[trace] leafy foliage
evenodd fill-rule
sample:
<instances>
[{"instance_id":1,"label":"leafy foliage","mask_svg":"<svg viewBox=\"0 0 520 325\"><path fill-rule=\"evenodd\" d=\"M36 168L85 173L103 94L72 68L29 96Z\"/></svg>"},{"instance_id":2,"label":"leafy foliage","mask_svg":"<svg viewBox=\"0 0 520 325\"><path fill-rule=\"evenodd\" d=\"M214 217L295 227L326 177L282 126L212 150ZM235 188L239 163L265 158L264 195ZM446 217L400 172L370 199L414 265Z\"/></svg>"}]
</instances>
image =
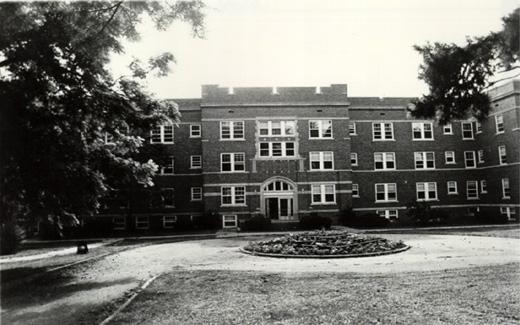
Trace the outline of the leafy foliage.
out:
<instances>
[{"instance_id":1,"label":"leafy foliage","mask_svg":"<svg viewBox=\"0 0 520 325\"><path fill-rule=\"evenodd\" d=\"M490 100L485 91L497 82L490 79L499 72L520 68L519 62L520 54L519 46L520 40L520 21L520 7L512 13L503 19L503 30L483 37L468 38L466 46L459 46L455 44L434 43L413 47L423 56L423 63L420 67L419 78L425 81L429 87L429 94L415 101L410 113L417 117L436 118L442 125L453 119L462 119L472 115L480 121L487 117L490 107Z\"/></svg>"},{"instance_id":2,"label":"leafy foliage","mask_svg":"<svg viewBox=\"0 0 520 325\"><path fill-rule=\"evenodd\" d=\"M146 67L137 69L137 63L133 67L133 76L114 79L107 68L110 52L122 53L122 39L139 40L136 27L144 16L148 15L159 29L165 29L175 20L182 20L191 24L194 35L201 36L203 31L203 4L200 0L171 2L60 2L0 3L0 46L1 156L1 185L2 225L22 218L31 221L46 219L57 222L74 219L78 216L95 213L99 205L98 199L110 190L128 184L151 186L157 163L139 154L144 142L144 137L155 124L176 121L179 116L176 104L156 100L139 82L150 73L165 75L174 56L167 53L151 59ZM105 143L105 136L112 141Z\"/></svg>"}]
</instances>

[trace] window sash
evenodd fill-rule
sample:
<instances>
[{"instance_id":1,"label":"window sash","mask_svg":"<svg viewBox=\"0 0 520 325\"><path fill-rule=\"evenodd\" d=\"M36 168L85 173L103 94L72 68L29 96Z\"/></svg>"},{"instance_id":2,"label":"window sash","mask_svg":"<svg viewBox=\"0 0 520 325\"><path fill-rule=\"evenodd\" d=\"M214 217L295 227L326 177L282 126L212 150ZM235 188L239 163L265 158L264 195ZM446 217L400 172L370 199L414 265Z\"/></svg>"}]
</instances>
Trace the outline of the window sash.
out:
<instances>
[{"instance_id":1,"label":"window sash","mask_svg":"<svg viewBox=\"0 0 520 325\"><path fill-rule=\"evenodd\" d=\"M478 163L482 163L486 162L484 160L484 151L482 150L478 150L477 153L478 159Z\"/></svg>"},{"instance_id":2,"label":"window sash","mask_svg":"<svg viewBox=\"0 0 520 325\"><path fill-rule=\"evenodd\" d=\"M393 132L393 123L386 123L382 122L384 123L372 123L373 133L373 140L392 140L394 139Z\"/></svg>"},{"instance_id":3,"label":"window sash","mask_svg":"<svg viewBox=\"0 0 520 325\"><path fill-rule=\"evenodd\" d=\"M506 147L502 145L498 147L499 159L499 163L502 165L507 163L507 156Z\"/></svg>"},{"instance_id":4,"label":"window sash","mask_svg":"<svg viewBox=\"0 0 520 325\"><path fill-rule=\"evenodd\" d=\"M358 158L357 153L350 153L350 160L351 166L357 166L358 164Z\"/></svg>"},{"instance_id":5,"label":"window sash","mask_svg":"<svg viewBox=\"0 0 520 325\"><path fill-rule=\"evenodd\" d=\"M334 154L331 150L327 152L310 152L309 154L310 170L333 170L334 168Z\"/></svg>"},{"instance_id":6,"label":"window sash","mask_svg":"<svg viewBox=\"0 0 520 325\"><path fill-rule=\"evenodd\" d=\"M176 221L177 223L177 217L175 216L171 216L172 215L168 216L163 216L163 228L168 229L174 228Z\"/></svg>"},{"instance_id":7,"label":"window sash","mask_svg":"<svg viewBox=\"0 0 520 325\"><path fill-rule=\"evenodd\" d=\"M190 124L190 138L200 138L201 136L201 125L199 124Z\"/></svg>"},{"instance_id":8,"label":"window sash","mask_svg":"<svg viewBox=\"0 0 520 325\"><path fill-rule=\"evenodd\" d=\"M245 153L222 153L221 156L221 172L228 172L245 171Z\"/></svg>"},{"instance_id":9,"label":"window sash","mask_svg":"<svg viewBox=\"0 0 520 325\"><path fill-rule=\"evenodd\" d=\"M466 184L466 189L467 199L478 199L478 181L467 181Z\"/></svg>"},{"instance_id":10,"label":"window sash","mask_svg":"<svg viewBox=\"0 0 520 325\"><path fill-rule=\"evenodd\" d=\"M223 228L236 228L238 225L238 220L237 215L223 215L222 218L222 222Z\"/></svg>"},{"instance_id":11,"label":"window sash","mask_svg":"<svg viewBox=\"0 0 520 325\"><path fill-rule=\"evenodd\" d=\"M473 130L473 123L471 122L461 122L462 134L462 138L465 139L474 139Z\"/></svg>"},{"instance_id":12,"label":"window sash","mask_svg":"<svg viewBox=\"0 0 520 325\"><path fill-rule=\"evenodd\" d=\"M376 202L382 202L397 201L397 188L396 183L377 183L379 184L375 184L375 196Z\"/></svg>"},{"instance_id":13,"label":"window sash","mask_svg":"<svg viewBox=\"0 0 520 325\"><path fill-rule=\"evenodd\" d=\"M262 137L270 137L291 136L295 136L296 125L295 121L289 121L281 120L279 121L259 121L258 123L259 135Z\"/></svg>"},{"instance_id":14,"label":"window sash","mask_svg":"<svg viewBox=\"0 0 520 325\"><path fill-rule=\"evenodd\" d=\"M220 124L220 135L222 140L240 140L244 139L244 122L242 121L221 121Z\"/></svg>"},{"instance_id":15,"label":"window sash","mask_svg":"<svg viewBox=\"0 0 520 325\"><path fill-rule=\"evenodd\" d=\"M352 196L355 197L359 197L359 185L357 184L352 184Z\"/></svg>"},{"instance_id":16,"label":"window sash","mask_svg":"<svg viewBox=\"0 0 520 325\"><path fill-rule=\"evenodd\" d=\"M193 155L191 156L190 157L190 169L198 169L202 168L202 156L198 155Z\"/></svg>"},{"instance_id":17,"label":"window sash","mask_svg":"<svg viewBox=\"0 0 520 325\"><path fill-rule=\"evenodd\" d=\"M454 164L456 163L455 156L455 152L453 151L445 151L445 163L448 164Z\"/></svg>"},{"instance_id":18,"label":"window sash","mask_svg":"<svg viewBox=\"0 0 520 325\"><path fill-rule=\"evenodd\" d=\"M504 124L503 115L496 115L495 118L496 129L496 133L504 133L505 131Z\"/></svg>"},{"instance_id":19,"label":"window sash","mask_svg":"<svg viewBox=\"0 0 520 325\"><path fill-rule=\"evenodd\" d=\"M262 157L280 158L289 157L295 157L295 142L260 142L259 149L259 156Z\"/></svg>"},{"instance_id":20,"label":"window sash","mask_svg":"<svg viewBox=\"0 0 520 325\"><path fill-rule=\"evenodd\" d=\"M415 165L415 169L435 169L435 157L434 152L415 152L414 155Z\"/></svg>"},{"instance_id":21,"label":"window sash","mask_svg":"<svg viewBox=\"0 0 520 325\"><path fill-rule=\"evenodd\" d=\"M443 126L443 134L453 134L453 127L452 123L448 123Z\"/></svg>"},{"instance_id":22,"label":"window sash","mask_svg":"<svg viewBox=\"0 0 520 325\"><path fill-rule=\"evenodd\" d=\"M154 127L150 132L150 143L153 144L163 143L164 144L170 144L174 143L173 125L161 125Z\"/></svg>"},{"instance_id":23,"label":"window sash","mask_svg":"<svg viewBox=\"0 0 520 325\"><path fill-rule=\"evenodd\" d=\"M357 135L357 131L356 124L355 122L350 122L348 127L349 129L349 135Z\"/></svg>"},{"instance_id":24,"label":"window sash","mask_svg":"<svg viewBox=\"0 0 520 325\"><path fill-rule=\"evenodd\" d=\"M374 155L374 169L377 170L394 170L396 169L395 158L395 153L393 152L375 152Z\"/></svg>"},{"instance_id":25,"label":"window sash","mask_svg":"<svg viewBox=\"0 0 520 325\"><path fill-rule=\"evenodd\" d=\"M511 190L509 180L509 178L502 178L501 182L502 184L502 190L503 198L507 199L511 198Z\"/></svg>"},{"instance_id":26,"label":"window sash","mask_svg":"<svg viewBox=\"0 0 520 325\"><path fill-rule=\"evenodd\" d=\"M246 200L245 186L226 186L221 188L221 205L224 206L241 205L245 205Z\"/></svg>"},{"instance_id":27,"label":"window sash","mask_svg":"<svg viewBox=\"0 0 520 325\"><path fill-rule=\"evenodd\" d=\"M336 202L335 193L335 184L311 184L311 196L313 204L328 204Z\"/></svg>"},{"instance_id":28,"label":"window sash","mask_svg":"<svg viewBox=\"0 0 520 325\"><path fill-rule=\"evenodd\" d=\"M456 194L458 193L457 186L457 182L455 181L448 181L447 184L447 190L448 194Z\"/></svg>"},{"instance_id":29,"label":"window sash","mask_svg":"<svg viewBox=\"0 0 520 325\"><path fill-rule=\"evenodd\" d=\"M481 193L487 193L487 182L486 180L482 180L480 181Z\"/></svg>"},{"instance_id":30,"label":"window sash","mask_svg":"<svg viewBox=\"0 0 520 325\"><path fill-rule=\"evenodd\" d=\"M161 192L162 201L164 206L167 207L174 207L175 205L175 193L174 188L163 188Z\"/></svg>"},{"instance_id":31,"label":"window sash","mask_svg":"<svg viewBox=\"0 0 520 325\"><path fill-rule=\"evenodd\" d=\"M149 227L149 217L147 216L137 216L135 220L135 223L136 229L148 229Z\"/></svg>"},{"instance_id":32,"label":"window sash","mask_svg":"<svg viewBox=\"0 0 520 325\"><path fill-rule=\"evenodd\" d=\"M170 156L169 165L162 166L160 172L161 175L170 175L174 174L174 167L175 163L174 162L174 158Z\"/></svg>"},{"instance_id":33,"label":"window sash","mask_svg":"<svg viewBox=\"0 0 520 325\"><path fill-rule=\"evenodd\" d=\"M423 123L412 123L413 137L414 140L428 140L433 139L433 132L432 123L427 123L421 122Z\"/></svg>"},{"instance_id":34,"label":"window sash","mask_svg":"<svg viewBox=\"0 0 520 325\"><path fill-rule=\"evenodd\" d=\"M417 201L421 201L436 200L437 198L437 190L436 183L434 182L420 182L416 183L416 191Z\"/></svg>"},{"instance_id":35,"label":"window sash","mask_svg":"<svg viewBox=\"0 0 520 325\"><path fill-rule=\"evenodd\" d=\"M465 163L465 167L468 168L474 168L476 167L475 152L473 151L465 151L464 153Z\"/></svg>"},{"instance_id":36,"label":"window sash","mask_svg":"<svg viewBox=\"0 0 520 325\"><path fill-rule=\"evenodd\" d=\"M191 201L201 201L202 199L202 187L191 187Z\"/></svg>"},{"instance_id":37,"label":"window sash","mask_svg":"<svg viewBox=\"0 0 520 325\"><path fill-rule=\"evenodd\" d=\"M309 123L309 138L312 139L331 139L333 136L332 124L332 120L310 120Z\"/></svg>"}]
</instances>

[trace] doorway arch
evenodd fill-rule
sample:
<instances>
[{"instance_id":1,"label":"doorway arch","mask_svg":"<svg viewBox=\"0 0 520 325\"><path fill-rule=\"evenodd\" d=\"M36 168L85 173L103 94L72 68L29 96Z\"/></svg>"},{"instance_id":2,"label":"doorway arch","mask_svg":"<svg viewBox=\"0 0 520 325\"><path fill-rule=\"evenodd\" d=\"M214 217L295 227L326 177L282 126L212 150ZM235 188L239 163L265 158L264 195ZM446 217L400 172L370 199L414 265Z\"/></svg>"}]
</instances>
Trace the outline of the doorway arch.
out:
<instances>
[{"instance_id":1,"label":"doorway arch","mask_svg":"<svg viewBox=\"0 0 520 325\"><path fill-rule=\"evenodd\" d=\"M260 204L262 213L268 218L274 220L289 221L298 219L297 185L294 182L287 178L278 176L267 179L261 186Z\"/></svg>"}]
</instances>

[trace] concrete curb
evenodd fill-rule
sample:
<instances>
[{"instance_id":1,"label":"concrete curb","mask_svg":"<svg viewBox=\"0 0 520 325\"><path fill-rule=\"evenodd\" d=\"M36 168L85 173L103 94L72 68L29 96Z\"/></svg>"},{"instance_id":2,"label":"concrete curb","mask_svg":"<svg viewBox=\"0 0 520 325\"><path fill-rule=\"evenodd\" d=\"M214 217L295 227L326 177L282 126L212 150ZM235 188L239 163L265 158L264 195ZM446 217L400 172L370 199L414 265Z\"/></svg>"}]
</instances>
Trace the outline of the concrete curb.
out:
<instances>
[{"instance_id":1,"label":"concrete curb","mask_svg":"<svg viewBox=\"0 0 520 325\"><path fill-rule=\"evenodd\" d=\"M395 250L378 252L357 254L349 254L327 255L297 255L281 254L265 253L259 252L249 251L241 247L239 250L240 252L254 256L268 257L277 258L291 258L314 259L325 259L346 258L350 258L371 257L385 255L394 254L398 253L403 252L411 248L410 246L406 245L406 246Z\"/></svg>"}]
</instances>

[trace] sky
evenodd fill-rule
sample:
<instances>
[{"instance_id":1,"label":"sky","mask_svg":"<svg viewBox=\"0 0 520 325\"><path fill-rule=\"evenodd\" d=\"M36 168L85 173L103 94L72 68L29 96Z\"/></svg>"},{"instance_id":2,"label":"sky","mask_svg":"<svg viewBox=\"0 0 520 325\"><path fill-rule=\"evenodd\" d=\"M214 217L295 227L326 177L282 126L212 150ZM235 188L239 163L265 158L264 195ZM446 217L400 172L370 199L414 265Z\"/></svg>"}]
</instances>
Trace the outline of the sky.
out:
<instances>
[{"instance_id":1,"label":"sky","mask_svg":"<svg viewBox=\"0 0 520 325\"><path fill-rule=\"evenodd\" d=\"M335 83L348 83L349 96L397 97L411 96L415 97L427 93L427 86L417 78L421 57L413 48L414 44L423 45L427 42L450 42L462 44L467 36L477 36L500 30L502 25L501 19L519 5L518 0L320 0L206 0L206 34L202 39L194 38L188 23L176 22L166 31L157 31L151 22L145 19L139 27L142 39L137 42L125 42L126 53L112 57L112 71L117 76L127 73L126 67L133 58L145 59L169 51L176 57L176 63L167 77L147 80L147 88L160 98L189 98L200 97L201 84L218 84L225 87L274 86L325 86Z\"/></svg>"}]
</instances>

